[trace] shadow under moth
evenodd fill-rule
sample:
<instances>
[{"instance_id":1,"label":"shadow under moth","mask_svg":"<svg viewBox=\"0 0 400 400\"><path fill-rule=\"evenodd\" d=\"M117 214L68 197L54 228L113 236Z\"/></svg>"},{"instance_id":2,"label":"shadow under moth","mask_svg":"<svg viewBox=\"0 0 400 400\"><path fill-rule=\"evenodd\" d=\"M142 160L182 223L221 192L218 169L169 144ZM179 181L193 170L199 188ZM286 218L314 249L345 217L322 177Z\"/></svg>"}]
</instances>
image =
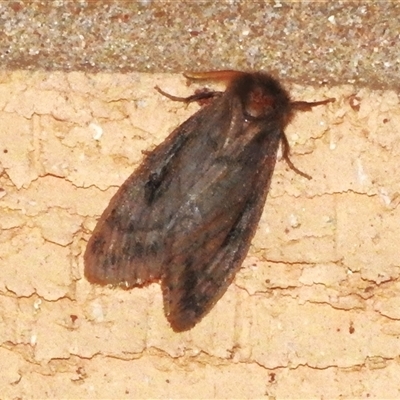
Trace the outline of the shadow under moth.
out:
<instances>
[{"instance_id":1,"label":"shadow under moth","mask_svg":"<svg viewBox=\"0 0 400 400\"><path fill-rule=\"evenodd\" d=\"M172 96L157 88L159 92L172 100L185 102L202 101L205 105L173 131L166 140L146 155L143 162L118 190L103 213L88 243L84 257L85 275L89 282L102 285L108 284L128 289L161 280L166 317L175 332L189 330L207 314L226 291L246 256L264 207L277 157L278 147L282 146L283 157L291 169L303 176L311 178L296 168L289 158L289 146L284 130L296 110L309 110L313 107L335 101L331 99L315 102L292 101L287 92L276 79L263 72L214 71L210 72L187 74L188 79L224 80L227 84L225 92L203 90L186 98Z\"/></svg>"}]
</instances>

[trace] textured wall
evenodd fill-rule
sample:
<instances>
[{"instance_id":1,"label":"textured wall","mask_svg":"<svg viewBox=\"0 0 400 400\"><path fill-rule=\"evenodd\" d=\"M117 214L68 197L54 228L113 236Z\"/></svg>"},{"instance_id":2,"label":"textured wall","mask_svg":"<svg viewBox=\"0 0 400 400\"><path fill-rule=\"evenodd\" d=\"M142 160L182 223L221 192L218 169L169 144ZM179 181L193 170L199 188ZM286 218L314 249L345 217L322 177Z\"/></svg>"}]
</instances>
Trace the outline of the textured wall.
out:
<instances>
[{"instance_id":1,"label":"textured wall","mask_svg":"<svg viewBox=\"0 0 400 400\"><path fill-rule=\"evenodd\" d=\"M0 3L0 144L0 368L0 394L6 398L399 398L400 299L398 241L400 185L398 175L400 112L398 88L398 2L285 3L233 2L222 3L176 2L16 2ZM196 103L187 107L164 98L153 89L156 84L173 94L186 95L194 91L177 71L214 68L265 69L279 75L295 99L314 100L335 97L337 102L299 114L285 130L292 146L292 161L314 178L309 181L291 171L283 161L277 164L265 210L249 253L232 286L207 317L190 332L174 334L164 316L159 284L129 291L91 286L83 277L83 251L98 218L117 189L139 164L144 150L152 148L199 107Z\"/></svg>"},{"instance_id":2,"label":"textured wall","mask_svg":"<svg viewBox=\"0 0 400 400\"><path fill-rule=\"evenodd\" d=\"M130 71L153 72L181 72L185 70L228 69L264 69L304 84L335 83L351 83L373 87L399 87L400 47L398 27L400 4L395 1L369 2L365 1L347 2L221 1L217 2L191 1L92 1L22 2L14 1L0 3L0 22L4 27L0 32L0 67L7 68L125 72Z\"/></svg>"},{"instance_id":3,"label":"textured wall","mask_svg":"<svg viewBox=\"0 0 400 400\"><path fill-rule=\"evenodd\" d=\"M399 397L399 283L398 238L400 185L396 175L400 149L397 137L400 118L398 99L394 92L355 91L350 85L321 89L293 86L293 98L308 100L336 97L337 102L297 116L287 130L295 164L314 177L310 182L289 170L283 160L277 164L269 198L252 247L232 286L208 316L189 333L174 334L163 315L161 292L157 284L129 291L91 286L83 277L82 253L96 221L114 192L140 162L142 149L150 149L199 107L171 102L153 90L155 83L171 93L187 94L193 91L179 75L134 74L34 73L1 73L0 97L1 223L0 339L1 389L3 397L110 398L187 397L191 398L330 397Z\"/></svg>"}]
</instances>

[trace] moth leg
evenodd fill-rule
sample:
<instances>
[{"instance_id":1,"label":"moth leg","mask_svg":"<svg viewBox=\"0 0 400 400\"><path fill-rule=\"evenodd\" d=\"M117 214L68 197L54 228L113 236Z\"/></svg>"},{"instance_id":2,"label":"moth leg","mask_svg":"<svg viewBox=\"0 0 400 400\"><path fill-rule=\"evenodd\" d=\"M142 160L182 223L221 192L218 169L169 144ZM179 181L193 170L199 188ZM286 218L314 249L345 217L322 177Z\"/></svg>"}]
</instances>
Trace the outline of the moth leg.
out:
<instances>
[{"instance_id":1,"label":"moth leg","mask_svg":"<svg viewBox=\"0 0 400 400\"><path fill-rule=\"evenodd\" d=\"M313 107L326 104L333 102L337 101L336 100L335 98L327 98L329 99L313 102L299 101L295 101L291 102L291 106L296 110L305 111L310 111Z\"/></svg>"},{"instance_id":2,"label":"moth leg","mask_svg":"<svg viewBox=\"0 0 400 400\"><path fill-rule=\"evenodd\" d=\"M231 70L222 70L220 71L194 72L187 72L183 74L187 79L192 80L201 80L222 81L229 82L241 75L243 75L243 72ZM217 91L211 91L207 89L203 89L198 91L194 94L190 96L186 97L181 97L175 96L165 92L157 86L154 88L161 94L170 99L174 101L178 101L187 103L212 99L212 98L221 96L223 92Z\"/></svg>"},{"instance_id":3,"label":"moth leg","mask_svg":"<svg viewBox=\"0 0 400 400\"><path fill-rule=\"evenodd\" d=\"M282 156L284 160L285 160L289 167L291 169L298 174L304 177L309 180L313 179L312 178L311 176L300 170L296 167L290 159L290 146L286 136L283 132L281 136L282 150Z\"/></svg>"},{"instance_id":4,"label":"moth leg","mask_svg":"<svg viewBox=\"0 0 400 400\"><path fill-rule=\"evenodd\" d=\"M283 158L291 169L298 174L310 180L311 176L303 172L296 167L295 166L290 159L290 146L288 142L287 138L283 132L281 135L281 140L283 152ZM337 100L334 98L327 98L329 99L314 102L298 101L291 101L291 105L294 110L305 111L310 111L313 107L330 103Z\"/></svg>"},{"instance_id":5,"label":"moth leg","mask_svg":"<svg viewBox=\"0 0 400 400\"><path fill-rule=\"evenodd\" d=\"M181 97L172 95L164 91L157 86L155 88L159 93L173 101L177 101L186 103L187 104L193 102L197 102L206 101L215 97L217 97L221 96L223 92L215 91L210 91L206 89L201 90L190 96L186 97Z\"/></svg>"}]
</instances>

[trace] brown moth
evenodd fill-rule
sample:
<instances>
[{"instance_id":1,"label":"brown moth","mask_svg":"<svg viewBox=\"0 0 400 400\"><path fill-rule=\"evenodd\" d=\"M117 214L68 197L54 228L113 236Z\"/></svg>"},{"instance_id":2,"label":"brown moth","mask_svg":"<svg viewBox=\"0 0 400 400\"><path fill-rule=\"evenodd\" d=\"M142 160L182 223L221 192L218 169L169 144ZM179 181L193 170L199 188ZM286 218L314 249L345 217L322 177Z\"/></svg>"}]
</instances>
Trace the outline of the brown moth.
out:
<instances>
[{"instance_id":1,"label":"brown moth","mask_svg":"<svg viewBox=\"0 0 400 400\"><path fill-rule=\"evenodd\" d=\"M192 79L225 80L228 86L224 92L204 91L187 98L180 98L158 91L173 100L189 102L207 99L207 104L173 131L163 143L147 154L141 165L119 189L102 215L88 243L85 254L85 275L89 282L103 285L110 284L127 289L148 284L154 281L161 281L164 301L165 314L173 329L178 332L190 329L206 315L226 291L246 256L264 207L277 157L278 146L282 145L283 157L291 168L302 176L309 177L294 166L289 158L289 144L283 130L296 110L305 110L334 101L330 99L314 102L292 101L287 92L276 79L262 72L217 71L186 75Z\"/></svg>"}]
</instances>

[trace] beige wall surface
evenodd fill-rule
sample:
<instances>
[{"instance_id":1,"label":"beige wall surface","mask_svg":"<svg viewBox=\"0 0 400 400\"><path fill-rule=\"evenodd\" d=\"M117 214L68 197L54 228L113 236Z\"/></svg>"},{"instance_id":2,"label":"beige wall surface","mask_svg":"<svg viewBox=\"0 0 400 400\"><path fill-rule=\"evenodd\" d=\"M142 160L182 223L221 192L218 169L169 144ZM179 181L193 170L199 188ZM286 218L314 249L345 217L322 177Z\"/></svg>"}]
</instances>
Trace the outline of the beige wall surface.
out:
<instances>
[{"instance_id":1,"label":"beige wall surface","mask_svg":"<svg viewBox=\"0 0 400 400\"><path fill-rule=\"evenodd\" d=\"M25 72L17 71L0 74L0 360L0 393L2 398L400 398L400 263L399 259L400 191L398 164L400 153L400 109L398 95L392 91L375 91L348 86L301 87L284 82L295 99L314 101L334 96L337 102L298 114L286 130L292 150L292 161L314 178L309 181L291 171L283 161L278 161L263 215L248 255L234 282L213 310L191 332L173 333L164 316L161 291L157 283L130 291L90 285L83 276L83 253L96 221L117 189L143 159L143 150L150 150L200 107L171 102L153 89L156 84L172 94L187 95L195 91L181 75L143 74L105 74Z\"/></svg>"}]
</instances>

